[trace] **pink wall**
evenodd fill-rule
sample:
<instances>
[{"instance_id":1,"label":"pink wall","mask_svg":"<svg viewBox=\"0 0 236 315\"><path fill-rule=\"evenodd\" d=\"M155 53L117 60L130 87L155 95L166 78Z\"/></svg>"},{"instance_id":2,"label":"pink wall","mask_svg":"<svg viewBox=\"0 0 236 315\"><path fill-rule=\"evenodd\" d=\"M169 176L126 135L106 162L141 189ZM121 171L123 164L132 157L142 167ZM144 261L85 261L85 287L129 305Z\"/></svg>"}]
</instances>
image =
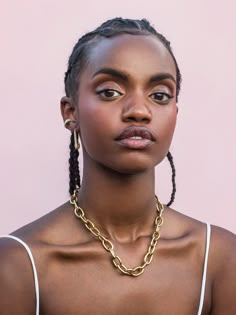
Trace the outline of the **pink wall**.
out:
<instances>
[{"instance_id":1,"label":"pink wall","mask_svg":"<svg viewBox=\"0 0 236 315\"><path fill-rule=\"evenodd\" d=\"M207 0L145 1L143 5L138 6L137 1L120 0L116 2L107 0L93 1L70 0L66 1L48 0L5 1L0 10L1 54L0 64L1 72L0 80L1 94L1 200L0 234L7 233L53 209L68 199L68 190L67 166L69 133L64 129L59 110L59 101L63 93L63 74L66 68L67 59L78 36L92 29L106 19L118 16L137 18L146 17L171 41L184 78L179 105L178 125L171 150L174 156L177 170L177 197L174 208L202 220L226 227L232 231L236 230L236 216L234 207L236 196L235 190L236 174L236 151L234 137L236 133L235 75L236 71L236 43L235 18L236 6L234 0L224 1L224 5L219 1ZM164 163L157 168L157 191L164 202L170 192L170 177L168 164Z\"/></svg>"}]
</instances>

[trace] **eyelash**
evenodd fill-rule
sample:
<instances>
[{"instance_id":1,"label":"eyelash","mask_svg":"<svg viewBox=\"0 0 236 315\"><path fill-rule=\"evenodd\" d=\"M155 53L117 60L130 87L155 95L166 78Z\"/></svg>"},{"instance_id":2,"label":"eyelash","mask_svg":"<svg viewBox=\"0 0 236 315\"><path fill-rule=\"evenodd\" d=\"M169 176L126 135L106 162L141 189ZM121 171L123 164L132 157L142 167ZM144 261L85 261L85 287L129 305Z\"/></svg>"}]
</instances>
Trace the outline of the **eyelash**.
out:
<instances>
[{"instance_id":1,"label":"eyelash","mask_svg":"<svg viewBox=\"0 0 236 315\"><path fill-rule=\"evenodd\" d=\"M104 89L100 91L98 91L96 92L97 96L98 94L102 99L110 101L109 100L117 99L116 98L123 95L122 93L114 89ZM108 92L117 93L117 94L115 97L114 95L112 96L106 95L104 94Z\"/></svg>"},{"instance_id":2,"label":"eyelash","mask_svg":"<svg viewBox=\"0 0 236 315\"><path fill-rule=\"evenodd\" d=\"M113 100L124 94L114 89L104 89L100 91L97 91L96 94L98 95L104 100L108 101ZM155 92L157 93L152 93L149 97L155 102L162 105L168 104L170 100L174 98L175 97L167 93L163 92ZM158 96L156 95L167 98L163 100L158 99L157 101L153 96ZM107 93L113 93L113 95L105 95ZM118 95L114 95L115 93Z\"/></svg>"},{"instance_id":3,"label":"eyelash","mask_svg":"<svg viewBox=\"0 0 236 315\"><path fill-rule=\"evenodd\" d=\"M156 102L156 103L164 105L169 103L170 100L174 98L175 97L167 93L163 92L157 92L155 93L154 93L150 95L152 99ZM154 95L162 95L160 96L168 98L164 100L156 100L153 98L152 97L152 96L156 96Z\"/></svg>"}]
</instances>

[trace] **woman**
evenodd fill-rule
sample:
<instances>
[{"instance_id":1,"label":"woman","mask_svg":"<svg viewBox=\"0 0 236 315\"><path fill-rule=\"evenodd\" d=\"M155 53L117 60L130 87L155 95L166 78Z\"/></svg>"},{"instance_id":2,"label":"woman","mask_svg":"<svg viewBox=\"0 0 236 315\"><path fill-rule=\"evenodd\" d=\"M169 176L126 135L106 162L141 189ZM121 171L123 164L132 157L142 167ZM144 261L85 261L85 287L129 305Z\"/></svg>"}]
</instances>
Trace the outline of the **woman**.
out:
<instances>
[{"instance_id":1,"label":"woman","mask_svg":"<svg viewBox=\"0 0 236 315\"><path fill-rule=\"evenodd\" d=\"M210 226L185 216L162 204L155 195L154 178L154 167L167 156L171 164L173 173L172 178L174 183L174 165L169 149L176 123L178 94L180 89L181 75L168 41L153 29L146 20L127 20L118 18L106 22L97 29L81 38L73 49L65 77L66 96L61 99L61 110L65 127L71 131L70 158L70 201L38 220L16 231L10 236L1 239L0 262L0 314L35 314L39 314L39 300L41 315L62 314L136 314L196 314L229 315L236 314L234 295L236 288L236 240L233 234L220 228ZM84 166L81 188L78 164L79 136L83 150ZM170 205L174 198L175 184L173 190Z\"/></svg>"}]
</instances>

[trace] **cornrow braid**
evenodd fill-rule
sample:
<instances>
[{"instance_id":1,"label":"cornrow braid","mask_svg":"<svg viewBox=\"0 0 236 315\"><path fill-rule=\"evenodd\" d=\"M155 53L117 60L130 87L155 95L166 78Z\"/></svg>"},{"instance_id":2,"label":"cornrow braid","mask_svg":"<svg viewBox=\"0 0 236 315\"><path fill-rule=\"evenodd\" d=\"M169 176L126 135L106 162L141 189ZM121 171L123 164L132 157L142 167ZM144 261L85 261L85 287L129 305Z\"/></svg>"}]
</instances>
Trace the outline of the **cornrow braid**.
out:
<instances>
[{"instance_id":1,"label":"cornrow braid","mask_svg":"<svg viewBox=\"0 0 236 315\"><path fill-rule=\"evenodd\" d=\"M176 176L176 172L173 160L173 157L169 151L167 154L167 158L171 166L172 172L172 179L171 177L172 183L172 191L170 201L165 205L169 206L174 202L176 191L176 184L175 180Z\"/></svg>"},{"instance_id":2,"label":"cornrow braid","mask_svg":"<svg viewBox=\"0 0 236 315\"><path fill-rule=\"evenodd\" d=\"M76 95L78 88L79 81L79 77L84 67L87 63L89 59L89 53L91 48L95 46L101 38L111 38L122 34L139 35L153 35L160 40L169 52L172 57L175 64L176 70L176 100L178 100L178 96L180 91L181 82L182 80L180 71L169 41L161 34L156 31L150 24L146 19L139 20L125 19L119 18L115 18L105 22L100 26L96 29L86 34L80 38L74 47L68 62L68 66L64 79L66 96L73 96L76 100Z\"/></svg>"},{"instance_id":3,"label":"cornrow braid","mask_svg":"<svg viewBox=\"0 0 236 315\"><path fill-rule=\"evenodd\" d=\"M69 191L70 195L72 195L76 188L80 188L80 175L78 159L79 154L78 150L75 149L74 144L74 135L72 132L70 139L70 143L69 148L70 148L69 167Z\"/></svg>"}]
</instances>

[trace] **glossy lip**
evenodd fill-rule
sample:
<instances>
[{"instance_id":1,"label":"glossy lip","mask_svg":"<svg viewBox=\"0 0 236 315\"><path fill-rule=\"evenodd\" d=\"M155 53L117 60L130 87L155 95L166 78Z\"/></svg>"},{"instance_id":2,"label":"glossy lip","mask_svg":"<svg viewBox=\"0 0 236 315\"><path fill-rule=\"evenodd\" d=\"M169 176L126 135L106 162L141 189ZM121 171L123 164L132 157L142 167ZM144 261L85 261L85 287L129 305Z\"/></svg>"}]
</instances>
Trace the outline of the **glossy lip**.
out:
<instances>
[{"instance_id":1,"label":"glossy lip","mask_svg":"<svg viewBox=\"0 0 236 315\"><path fill-rule=\"evenodd\" d=\"M115 140L121 145L127 148L132 149L144 149L149 146L154 142L156 141L156 140L148 128L144 127L132 126L128 126L130 127L125 128L122 132Z\"/></svg>"}]
</instances>

